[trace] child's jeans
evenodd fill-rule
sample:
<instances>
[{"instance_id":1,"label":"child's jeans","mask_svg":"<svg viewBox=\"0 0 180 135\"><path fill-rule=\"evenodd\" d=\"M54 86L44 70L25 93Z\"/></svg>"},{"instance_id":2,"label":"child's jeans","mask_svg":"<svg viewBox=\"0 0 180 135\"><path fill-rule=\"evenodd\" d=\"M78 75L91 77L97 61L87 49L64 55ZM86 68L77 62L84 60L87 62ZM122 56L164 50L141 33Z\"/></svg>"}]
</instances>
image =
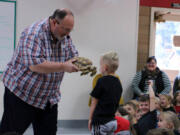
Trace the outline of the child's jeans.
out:
<instances>
[{"instance_id":1,"label":"child's jeans","mask_svg":"<svg viewBox=\"0 0 180 135\"><path fill-rule=\"evenodd\" d=\"M114 135L114 132L117 128L117 122L118 121L115 120L111 121L103 125L92 125L92 127L91 134L94 135Z\"/></svg>"}]
</instances>

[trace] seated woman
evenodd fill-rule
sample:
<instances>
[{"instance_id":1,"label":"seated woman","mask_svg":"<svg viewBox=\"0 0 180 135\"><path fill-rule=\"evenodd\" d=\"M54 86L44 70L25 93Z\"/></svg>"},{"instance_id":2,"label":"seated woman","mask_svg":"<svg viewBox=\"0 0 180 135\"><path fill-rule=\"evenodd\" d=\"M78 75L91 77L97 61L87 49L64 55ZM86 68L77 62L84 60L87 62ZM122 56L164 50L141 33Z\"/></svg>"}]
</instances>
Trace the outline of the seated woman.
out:
<instances>
[{"instance_id":1,"label":"seated woman","mask_svg":"<svg viewBox=\"0 0 180 135\"><path fill-rule=\"evenodd\" d=\"M152 80L153 82L153 89L155 93L156 97L157 96L160 94L168 94L170 92L171 88L171 84L169 79L166 73L160 70L157 66L157 61L155 57L153 56L152 56L147 59L146 67L141 71L137 72L133 80L132 85L132 89L134 93L134 98L136 98L142 95L147 94L148 94L149 85L148 84L149 80Z\"/></svg>"}]
</instances>

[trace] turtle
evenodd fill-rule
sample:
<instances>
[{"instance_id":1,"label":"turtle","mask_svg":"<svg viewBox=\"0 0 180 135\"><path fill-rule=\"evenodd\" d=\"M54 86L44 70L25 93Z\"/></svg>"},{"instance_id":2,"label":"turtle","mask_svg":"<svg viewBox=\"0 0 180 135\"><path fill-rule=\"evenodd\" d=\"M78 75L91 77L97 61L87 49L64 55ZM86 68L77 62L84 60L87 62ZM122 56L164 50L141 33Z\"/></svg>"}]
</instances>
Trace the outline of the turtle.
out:
<instances>
[{"instance_id":1,"label":"turtle","mask_svg":"<svg viewBox=\"0 0 180 135\"><path fill-rule=\"evenodd\" d=\"M93 66L93 64L91 60L87 58L83 57L76 57L74 62L72 63L75 65L79 68L79 71L81 71L81 75L80 73L81 77L82 75L86 75L86 74L90 73L90 75L91 77L95 75L97 71L95 66Z\"/></svg>"}]
</instances>

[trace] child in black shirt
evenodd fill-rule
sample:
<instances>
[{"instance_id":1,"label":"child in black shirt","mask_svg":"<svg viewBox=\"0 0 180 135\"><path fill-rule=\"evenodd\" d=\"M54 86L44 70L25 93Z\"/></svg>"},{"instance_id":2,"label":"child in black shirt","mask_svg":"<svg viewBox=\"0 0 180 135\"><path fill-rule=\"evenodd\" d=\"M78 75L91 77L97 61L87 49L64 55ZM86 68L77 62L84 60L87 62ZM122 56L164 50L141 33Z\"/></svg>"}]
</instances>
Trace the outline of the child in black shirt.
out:
<instances>
[{"instance_id":1,"label":"child in black shirt","mask_svg":"<svg viewBox=\"0 0 180 135\"><path fill-rule=\"evenodd\" d=\"M149 130L152 129L156 128L157 126L158 119L157 118L157 111L155 109L155 97L154 92L152 86L153 86L152 82L149 82L149 95L142 95L139 99L139 108L142 114L141 118L138 120L137 124L134 124L134 129L136 129L136 131L137 135L146 135Z\"/></svg>"},{"instance_id":2,"label":"child in black shirt","mask_svg":"<svg viewBox=\"0 0 180 135\"><path fill-rule=\"evenodd\" d=\"M92 98L92 102L90 108L90 114L89 118L88 127L92 134L93 135L109 134L113 134L114 132L117 128L117 122L115 119L115 113L118 107L120 98L122 93L122 88L121 84L119 80L115 75L115 71L117 70L119 64L118 59L117 53L113 52L111 52L103 55L100 60L100 71L103 76L98 80L96 85L94 89L91 93Z\"/></svg>"}]
</instances>

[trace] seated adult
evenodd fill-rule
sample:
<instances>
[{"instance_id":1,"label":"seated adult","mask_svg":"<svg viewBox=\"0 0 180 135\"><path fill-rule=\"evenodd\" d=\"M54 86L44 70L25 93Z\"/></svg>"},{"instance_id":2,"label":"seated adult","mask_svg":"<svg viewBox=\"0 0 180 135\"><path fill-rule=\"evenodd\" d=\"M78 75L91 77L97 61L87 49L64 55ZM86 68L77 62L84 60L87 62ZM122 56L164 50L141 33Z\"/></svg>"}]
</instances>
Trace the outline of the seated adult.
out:
<instances>
[{"instance_id":1,"label":"seated adult","mask_svg":"<svg viewBox=\"0 0 180 135\"><path fill-rule=\"evenodd\" d=\"M174 81L173 88L173 94L174 96L176 92L179 91L180 91L180 72L176 77Z\"/></svg>"},{"instance_id":2,"label":"seated adult","mask_svg":"<svg viewBox=\"0 0 180 135\"><path fill-rule=\"evenodd\" d=\"M155 93L156 97L157 96L160 94L169 94L169 93L171 89L171 84L169 79L166 73L160 70L157 66L157 61L155 57L153 56L152 56L147 59L146 65L144 69L136 73L136 74L132 82L132 89L134 93L134 98L136 98L142 95L147 94L148 94L149 88L149 80L152 80L153 82L153 89Z\"/></svg>"}]
</instances>

